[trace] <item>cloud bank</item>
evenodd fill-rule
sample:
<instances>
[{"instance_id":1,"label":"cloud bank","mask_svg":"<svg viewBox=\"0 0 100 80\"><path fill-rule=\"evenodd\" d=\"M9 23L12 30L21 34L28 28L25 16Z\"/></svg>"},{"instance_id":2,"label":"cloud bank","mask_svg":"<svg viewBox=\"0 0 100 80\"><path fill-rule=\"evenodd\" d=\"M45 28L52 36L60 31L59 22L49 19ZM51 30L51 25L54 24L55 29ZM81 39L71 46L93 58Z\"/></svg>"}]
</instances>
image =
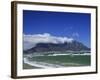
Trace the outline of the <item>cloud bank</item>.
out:
<instances>
[{"instance_id":1,"label":"cloud bank","mask_svg":"<svg viewBox=\"0 0 100 80\"><path fill-rule=\"evenodd\" d=\"M24 46L24 50L34 47L37 43L53 43L57 44L58 43L71 42L73 41L73 38L64 37L60 37L54 36L48 33L44 33L42 34L38 34L28 35L24 34L23 38L24 36L23 40L24 38L24 44L23 42Z\"/></svg>"}]
</instances>

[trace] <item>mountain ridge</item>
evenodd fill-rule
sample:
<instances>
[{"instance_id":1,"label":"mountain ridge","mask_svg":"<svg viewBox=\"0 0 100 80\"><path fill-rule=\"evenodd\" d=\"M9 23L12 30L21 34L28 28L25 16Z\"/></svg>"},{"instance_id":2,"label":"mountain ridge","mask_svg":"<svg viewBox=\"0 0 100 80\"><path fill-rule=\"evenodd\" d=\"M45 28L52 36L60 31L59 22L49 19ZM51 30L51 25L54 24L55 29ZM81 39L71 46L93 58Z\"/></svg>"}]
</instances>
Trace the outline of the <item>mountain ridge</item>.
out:
<instances>
[{"instance_id":1,"label":"mountain ridge","mask_svg":"<svg viewBox=\"0 0 100 80\"><path fill-rule=\"evenodd\" d=\"M89 48L82 43L74 40L75 41L69 42L59 43L55 44L57 43L40 43L36 44L36 46L31 48L27 50L24 50L24 53L30 53L39 52L43 52L56 51L90 51L90 48Z\"/></svg>"}]
</instances>

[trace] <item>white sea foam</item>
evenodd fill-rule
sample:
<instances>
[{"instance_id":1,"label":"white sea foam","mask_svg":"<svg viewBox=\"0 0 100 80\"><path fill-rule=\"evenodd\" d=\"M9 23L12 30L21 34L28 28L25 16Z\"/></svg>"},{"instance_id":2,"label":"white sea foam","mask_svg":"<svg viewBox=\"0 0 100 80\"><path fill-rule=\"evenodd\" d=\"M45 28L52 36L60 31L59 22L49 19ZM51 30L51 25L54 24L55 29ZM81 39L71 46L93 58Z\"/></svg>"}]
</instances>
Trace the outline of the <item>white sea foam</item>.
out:
<instances>
[{"instance_id":1,"label":"white sea foam","mask_svg":"<svg viewBox=\"0 0 100 80\"><path fill-rule=\"evenodd\" d=\"M65 66L61 66L59 65L53 64L42 62L33 61L29 61L28 58L24 58L24 63L25 63L32 66L44 68L55 68L59 67L63 67Z\"/></svg>"}]
</instances>

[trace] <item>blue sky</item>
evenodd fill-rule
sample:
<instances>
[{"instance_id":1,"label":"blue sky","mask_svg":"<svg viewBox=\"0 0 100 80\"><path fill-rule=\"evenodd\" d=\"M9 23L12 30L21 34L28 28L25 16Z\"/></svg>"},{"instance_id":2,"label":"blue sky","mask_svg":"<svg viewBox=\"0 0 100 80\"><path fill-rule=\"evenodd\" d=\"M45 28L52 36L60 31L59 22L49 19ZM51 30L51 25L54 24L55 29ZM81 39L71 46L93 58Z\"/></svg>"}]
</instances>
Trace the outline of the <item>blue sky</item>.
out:
<instances>
[{"instance_id":1,"label":"blue sky","mask_svg":"<svg viewBox=\"0 0 100 80\"><path fill-rule=\"evenodd\" d=\"M83 43L87 46L90 47L90 34L91 36L90 32L91 24L90 26L91 22L90 23L91 19L91 15L87 13L78 13L62 12L56 12L40 11L35 11L27 10L23 10L23 34L27 35L29 34L33 35L35 34L39 34L48 33L54 36L62 37L66 36L70 38L72 38L79 41Z\"/></svg>"}]
</instances>

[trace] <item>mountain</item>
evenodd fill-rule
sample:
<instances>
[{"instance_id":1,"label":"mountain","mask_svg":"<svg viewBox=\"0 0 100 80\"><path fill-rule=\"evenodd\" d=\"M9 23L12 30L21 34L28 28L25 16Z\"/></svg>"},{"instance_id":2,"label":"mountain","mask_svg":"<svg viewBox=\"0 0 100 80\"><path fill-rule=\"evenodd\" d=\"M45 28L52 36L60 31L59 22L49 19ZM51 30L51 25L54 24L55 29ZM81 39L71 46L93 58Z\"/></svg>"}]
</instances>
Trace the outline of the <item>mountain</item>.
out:
<instances>
[{"instance_id":1,"label":"mountain","mask_svg":"<svg viewBox=\"0 0 100 80\"><path fill-rule=\"evenodd\" d=\"M80 42L73 40L75 41L62 43L57 44L51 43L39 43L34 47L30 49L24 51L24 53L30 53L39 52L43 52L56 51L90 51L90 48L89 48Z\"/></svg>"}]
</instances>

